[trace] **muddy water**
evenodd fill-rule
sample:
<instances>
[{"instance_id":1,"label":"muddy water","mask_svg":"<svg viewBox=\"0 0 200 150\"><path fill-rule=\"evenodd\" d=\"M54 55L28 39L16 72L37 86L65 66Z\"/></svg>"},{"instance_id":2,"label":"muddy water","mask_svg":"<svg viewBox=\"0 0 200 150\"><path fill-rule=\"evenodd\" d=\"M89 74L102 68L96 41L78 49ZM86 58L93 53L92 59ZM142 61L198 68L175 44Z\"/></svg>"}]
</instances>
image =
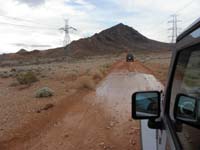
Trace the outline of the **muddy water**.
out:
<instances>
[{"instance_id":1,"label":"muddy water","mask_svg":"<svg viewBox=\"0 0 200 150\"><path fill-rule=\"evenodd\" d=\"M135 72L126 72L122 71L124 72L119 72L111 73L99 86L96 91L97 99L100 103L104 104L105 109L109 110L112 113L117 113L120 120L130 118L131 112L131 97L134 92L138 91L155 90L159 90L163 89L163 87L160 82L157 81L154 76L148 74L144 74Z\"/></svg>"},{"instance_id":2,"label":"muddy water","mask_svg":"<svg viewBox=\"0 0 200 150\"><path fill-rule=\"evenodd\" d=\"M148 74L144 74L135 72L120 72L116 73L113 73L108 76L99 86L96 91L97 99L99 102L104 104L104 109L107 110L118 120L119 124L124 125L122 124L127 124L127 120L132 120L131 117L131 97L133 93L137 91L156 90L160 91L163 87L161 83L156 80L154 76ZM152 130L147 127L147 120L143 120L142 122L141 120L141 135L142 139L141 143L143 148L146 149L152 150L156 149L156 131Z\"/></svg>"}]
</instances>

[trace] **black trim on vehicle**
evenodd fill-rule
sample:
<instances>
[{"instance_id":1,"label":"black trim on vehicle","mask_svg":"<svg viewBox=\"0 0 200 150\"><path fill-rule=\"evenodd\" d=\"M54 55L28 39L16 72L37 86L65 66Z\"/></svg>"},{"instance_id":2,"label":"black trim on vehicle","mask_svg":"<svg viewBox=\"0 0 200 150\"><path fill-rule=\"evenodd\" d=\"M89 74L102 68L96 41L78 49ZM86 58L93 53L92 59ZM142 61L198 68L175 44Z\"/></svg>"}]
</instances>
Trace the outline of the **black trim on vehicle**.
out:
<instances>
[{"instance_id":1,"label":"black trim on vehicle","mask_svg":"<svg viewBox=\"0 0 200 150\"><path fill-rule=\"evenodd\" d=\"M164 113L164 117L163 117L165 121L166 125L167 123L166 128L167 126L170 132L171 137L172 136L175 146L177 150L181 150L183 149L181 145L182 145L176 133L176 129L174 125L174 123L171 119L170 114L170 110L171 94L172 87L173 85L174 77L177 65L180 53L185 50L188 49L192 49L194 50L192 50L190 51L195 51L194 49L195 49L196 47L197 49L196 48L197 51L200 44L194 44L196 45L189 46L183 49L180 49L176 51L174 59L172 65L173 63L172 69L170 71L170 76L168 80L167 90L165 95L166 95L164 102L165 102L164 105L165 106L164 111L165 109Z\"/></svg>"},{"instance_id":2,"label":"black trim on vehicle","mask_svg":"<svg viewBox=\"0 0 200 150\"><path fill-rule=\"evenodd\" d=\"M176 133L177 132L173 132L176 131L171 121L169 116L167 114L164 118L164 121L166 125L165 126L168 130L170 133L166 135L170 135L173 140L172 140L174 145L176 149L177 150L182 150L183 149L181 144ZM166 131L167 133L167 130Z\"/></svg>"},{"instance_id":3,"label":"black trim on vehicle","mask_svg":"<svg viewBox=\"0 0 200 150\"><path fill-rule=\"evenodd\" d=\"M178 36L176 43L177 42L178 42L184 38L189 34L195 30L199 27L200 27L200 18L197 23L196 23L190 28Z\"/></svg>"},{"instance_id":4,"label":"black trim on vehicle","mask_svg":"<svg viewBox=\"0 0 200 150\"><path fill-rule=\"evenodd\" d=\"M166 95L164 102L165 102L164 105L165 106L164 110L164 114L163 119L164 117L163 121L165 122L166 129L167 127L170 133L167 135L170 135L173 140L174 146L175 146L177 150L181 150L182 148L180 141L178 140L178 136L177 136L175 127L173 126L173 122L171 121L169 113L170 113L170 107L171 91L174 79L175 71L176 71L176 67L178 60L179 55L184 49L177 51L176 52L174 56L173 61L171 65L170 75L168 79L168 81L167 90L165 95Z\"/></svg>"},{"instance_id":5,"label":"black trim on vehicle","mask_svg":"<svg viewBox=\"0 0 200 150\"><path fill-rule=\"evenodd\" d=\"M170 74L168 80L167 90L165 96L166 96L164 100L164 106L165 106L164 110L164 114L168 114L169 112L170 107L170 103L167 102L170 101L171 95L171 91L173 80L173 79L175 72L178 59L178 51L177 53L176 51L175 56L171 65L170 64L171 71L170 69Z\"/></svg>"},{"instance_id":6,"label":"black trim on vehicle","mask_svg":"<svg viewBox=\"0 0 200 150\"><path fill-rule=\"evenodd\" d=\"M177 130L174 127L172 122L171 122L169 114L170 110L170 104L171 94L171 90L173 82L173 78L175 74L176 67L178 60L179 53L183 50L178 51L180 52L176 51L175 51L173 59L171 62L170 67L171 68L169 72L169 76L167 84L167 88L164 101L164 112L163 121L166 129L169 129L165 131L168 132L168 131L171 132L166 135L170 135L172 139L174 145L177 150L181 150L182 149L180 141L179 141L175 131Z\"/></svg>"},{"instance_id":7,"label":"black trim on vehicle","mask_svg":"<svg viewBox=\"0 0 200 150\"><path fill-rule=\"evenodd\" d=\"M170 77L168 78L168 82L166 94L165 94L166 96L164 102L165 102L164 107L165 105L165 113L169 113L170 105L171 104L166 101L170 101L171 95L172 83L173 85L174 77L176 69L179 56L180 53L185 50L191 48L189 49L193 49L200 46L200 44L194 44L196 45L186 47L186 48L179 50L175 53L175 57L172 64L173 64L171 67L170 73ZM194 49L193 51L195 51Z\"/></svg>"}]
</instances>

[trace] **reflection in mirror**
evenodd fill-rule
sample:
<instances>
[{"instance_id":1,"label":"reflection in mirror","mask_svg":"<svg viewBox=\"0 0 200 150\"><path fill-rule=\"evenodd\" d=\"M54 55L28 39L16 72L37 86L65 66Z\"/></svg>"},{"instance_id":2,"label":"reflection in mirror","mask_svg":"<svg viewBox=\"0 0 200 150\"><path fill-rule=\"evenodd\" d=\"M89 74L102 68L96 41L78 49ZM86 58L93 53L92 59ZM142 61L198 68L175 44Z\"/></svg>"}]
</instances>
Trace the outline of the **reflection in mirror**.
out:
<instances>
[{"instance_id":1,"label":"reflection in mirror","mask_svg":"<svg viewBox=\"0 0 200 150\"><path fill-rule=\"evenodd\" d=\"M160 110L159 106L160 98L160 93L156 91L152 91L148 92L138 92L134 94L133 95L133 107L136 108L132 110L136 112L133 114L133 118L135 114L135 119L136 118L155 118L159 116Z\"/></svg>"},{"instance_id":2,"label":"reflection in mirror","mask_svg":"<svg viewBox=\"0 0 200 150\"><path fill-rule=\"evenodd\" d=\"M197 120L197 100L194 98L184 95L183 96L182 94L177 96L177 100L175 101L177 101L175 113L175 118L185 121L196 122Z\"/></svg>"}]
</instances>

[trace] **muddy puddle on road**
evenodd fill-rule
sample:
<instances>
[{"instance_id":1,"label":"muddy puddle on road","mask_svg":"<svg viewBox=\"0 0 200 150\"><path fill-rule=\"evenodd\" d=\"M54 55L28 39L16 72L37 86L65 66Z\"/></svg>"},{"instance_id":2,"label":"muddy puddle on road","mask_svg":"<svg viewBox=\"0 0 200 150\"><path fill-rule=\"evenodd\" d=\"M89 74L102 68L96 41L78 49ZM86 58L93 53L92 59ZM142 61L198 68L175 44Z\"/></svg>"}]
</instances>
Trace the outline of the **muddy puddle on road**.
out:
<instances>
[{"instance_id":1,"label":"muddy puddle on road","mask_svg":"<svg viewBox=\"0 0 200 150\"><path fill-rule=\"evenodd\" d=\"M123 126L123 124L127 124L127 120L132 120L131 117L131 97L134 92L139 91L156 90L158 91L163 90L163 85L153 76L149 74L145 74L134 72L117 72L110 74L99 86L96 91L97 100L102 104L105 110L110 112L116 119L119 123L119 125ZM140 127L142 128L141 133L142 141L141 141L144 149L147 149L152 150L156 149L156 145L153 143L156 143L156 131L148 128L147 125L147 120L143 120L141 121L141 125Z\"/></svg>"},{"instance_id":2,"label":"muddy puddle on road","mask_svg":"<svg viewBox=\"0 0 200 150\"><path fill-rule=\"evenodd\" d=\"M106 77L104 81L97 87L96 92L97 100L99 103L104 105L105 109L110 111L111 113L115 113L115 116L118 116L120 120L124 119L127 120L127 118L131 118L131 97L134 92L139 91L155 90L159 90L164 89L162 85L153 75L134 72L122 71L124 72L116 72L112 73Z\"/></svg>"}]
</instances>

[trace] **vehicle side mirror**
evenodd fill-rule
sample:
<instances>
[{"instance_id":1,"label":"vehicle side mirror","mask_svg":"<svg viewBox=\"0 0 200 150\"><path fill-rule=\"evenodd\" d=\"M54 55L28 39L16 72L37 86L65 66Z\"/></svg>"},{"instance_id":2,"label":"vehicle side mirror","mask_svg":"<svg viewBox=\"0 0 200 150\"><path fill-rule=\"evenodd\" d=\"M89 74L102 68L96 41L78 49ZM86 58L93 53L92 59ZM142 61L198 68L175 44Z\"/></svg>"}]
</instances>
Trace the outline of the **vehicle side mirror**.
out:
<instances>
[{"instance_id":1,"label":"vehicle side mirror","mask_svg":"<svg viewBox=\"0 0 200 150\"><path fill-rule=\"evenodd\" d=\"M184 123L189 124L193 126L200 127L200 109L198 101L196 98L192 97L182 94L178 94L176 98L174 109L174 118L179 121Z\"/></svg>"},{"instance_id":2,"label":"vehicle side mirror","mask_svg":"<svg viewBox=\"0 0 200 150\"><path fill-rule=\"evenodd\" d=\"M137 119L154 119L159 117L160 115L160 92L156 91L147 91L143 92L137 92L132 95L132 118Z\"/></svg>"}]
</instances>

